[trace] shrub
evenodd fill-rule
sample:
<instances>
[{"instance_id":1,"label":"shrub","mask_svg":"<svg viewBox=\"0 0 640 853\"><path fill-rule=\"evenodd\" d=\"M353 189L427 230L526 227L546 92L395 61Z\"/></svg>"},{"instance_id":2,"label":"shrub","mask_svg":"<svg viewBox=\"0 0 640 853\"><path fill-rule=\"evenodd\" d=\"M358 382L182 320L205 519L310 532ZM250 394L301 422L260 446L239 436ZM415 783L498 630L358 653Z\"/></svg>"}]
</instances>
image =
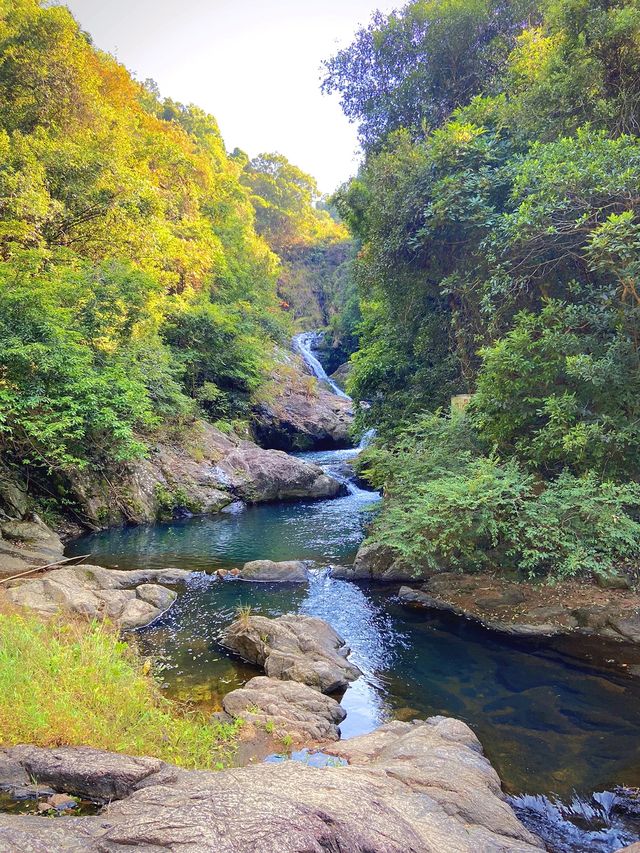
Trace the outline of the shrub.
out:
<instances>
[{"instance_id":1,"label":"shrub","mask_svg":"<svg viewBox=\"0 0 640 853\"><path fill-rule=\"evenodd\" d=\"M579 477L565 471L547 484L522 469L515 459L503 461L492 455L484 455L466 417L446 418L435 416L422 419L415 427L402 433L395 446L369 449L365 456L365 473L375 484L384 484L386 500L372 530L371 540L384 542L418 567L476 570L488 567L518 569L530 576L569 577L586 573L608 575L618 563L640 556L640 525L634 516L640 508L640 486L602 481L592 472Z\"/></svg>"},{"instance_id":2,"label":"shrub","mask_svg":"<svg viewBox=\"0 0 640 853\"><path fill-rule=\"evenodd\" d=\"M210 768L222 765L233 746L237 726L208 722L200 714L178 714L172 703L162 697L152 677L148 675L133 649L112 630L101 624L72 623L60 620L41 621L32 614L0 613L0 736L3 747L26 742L40 746L83 745L137 755L151 755L186 767Z\"/></svg>"}]
</instances>

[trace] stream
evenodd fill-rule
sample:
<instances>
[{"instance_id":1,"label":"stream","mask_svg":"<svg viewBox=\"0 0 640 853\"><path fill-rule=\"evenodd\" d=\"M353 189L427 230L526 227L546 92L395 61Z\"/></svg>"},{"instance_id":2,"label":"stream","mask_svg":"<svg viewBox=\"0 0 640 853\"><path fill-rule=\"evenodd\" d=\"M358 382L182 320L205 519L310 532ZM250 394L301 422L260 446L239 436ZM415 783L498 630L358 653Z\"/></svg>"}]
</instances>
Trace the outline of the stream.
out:
<instances>
[{"instance_id":1,"label":"stream","mask_svg":"<svg viewBox=\"0 0 640 853\"><path fill-rule=\"evenodd\" d=\"M619 664L622 648L577 638L552 641L516 639L490 632L464 619L442 613L409 609L396 598L397 586L361 584L331 578L329 566L352 562L380 496L356 486L349 464L359 449L299 453L347 483L348 495L331 500L246 506L235 504L215 516L183 519L168 523L115 529L82 537L69 545L68 554L92 553L91 562L120 569L175 566L198 572L170 611L138 635L143 651L158 659L161 678L168 696L191 701L207 711L219 710L222 696L255 675L255 669L227 656L216 643L221 629L234 619L238 605L249 605L258 613L275 616L289 611L326 618L345 638L364 676L350 686L341 701L348 715L341 727L343 737L366 733L390 718L407 720L437 714L455 716L472 725L522 820L556 852L613 851L640 838L640 821L625 797L614 793L617 786L640 787L640 679L629 676ZM308 559L316 564L308 585L262 584L214 580L205 573L260 558L276 560ZM296 337L294 346L317 377L333 386L313 352L314 333Z\"/></svg>"}]
</instances>

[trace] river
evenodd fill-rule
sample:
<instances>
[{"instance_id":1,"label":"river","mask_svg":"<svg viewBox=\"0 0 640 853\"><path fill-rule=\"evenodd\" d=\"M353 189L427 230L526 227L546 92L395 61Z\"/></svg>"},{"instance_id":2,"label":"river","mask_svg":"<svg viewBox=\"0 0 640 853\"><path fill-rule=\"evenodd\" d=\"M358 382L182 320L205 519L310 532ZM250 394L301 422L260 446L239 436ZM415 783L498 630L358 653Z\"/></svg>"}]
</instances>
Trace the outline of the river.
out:
<instances>
[{"instance_id":1,"label":"river","mask_svg":"<svg viewBox=\"0 0 640 853\"><path fill-rule=\"evenodd\" d=\"M550 849L557 851L611 851L640 837L640 827L620 810L623 802L608 792L620 785L640 786L640 682L618 665L621 647L609 648L603 642L518 640L492 633L461 618L407 608L396 598L397 587L358 584L332 578L329 566L352 561L380 497L353 483L349 462L359 452L355 449L298 454L346 481L349 494L334 500L231 507L215 516L106 531L75 540L68 553L91 553L93 563L120 568L177 566L198 572L169 613L138 635L144 651L156 657L166 692L172 697L190 700L206 710L218 710L222 696L257 673L227 656L217 644L220 630L234 618L237 606L247 604L263 615L297 612L326 618L345 637L364 676L349 687L342 701L348 715L341 727L343 738L363 733L392 718L409 719L435 714L453 715L472 725L520 814L529 826L546 834ZM236 581L215 581L205 573L257 559L311 559L316 566L308 585L249 584ZM321 381L328 379L312 350L313 334L296 337L296 348Z\"/></svg>"}]
</instances>

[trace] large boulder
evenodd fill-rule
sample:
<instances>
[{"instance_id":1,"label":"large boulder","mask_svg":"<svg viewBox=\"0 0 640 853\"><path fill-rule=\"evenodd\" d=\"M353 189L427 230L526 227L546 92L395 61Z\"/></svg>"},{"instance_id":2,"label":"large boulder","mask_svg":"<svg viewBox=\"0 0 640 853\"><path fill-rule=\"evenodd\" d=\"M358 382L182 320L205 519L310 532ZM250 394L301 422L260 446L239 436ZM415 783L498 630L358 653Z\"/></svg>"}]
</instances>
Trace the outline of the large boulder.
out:
<instances>
[{"instance_id":1,"label":"large boulder","mask_svg":"<svg viewBox=\"0 0 640 853\"><path fill-rule=\"evenodd\" d=\"M322 619L299 615L283 616L273 619L257 615L238 618L225 631L221 639L222 645L251 663L264 668L266 674L271 678L295 681L308 685L324 693L344 691L350 682L361 676L361 671L346 659L350 651L343 640L331 626Z\"/></svg>"},{"instance_id":2,"label":"large boulder","mask_svg":"<svg viewBox=\"0 0 640 853\"><path fill-rule=\"evenodd\" d=\"M308 581L308 572L306 563L302 561L284 561L276 562L269 560L256 560L245 563L239 574L241 580L257 582L285 582L304 583Z\"/></svg>"},{"instance_id":3,"label":"large boulder","mask_svg":"<svg viewBox=\"0 0 640 853\"><path fill-rule=\"evenodd\" d=\"M50 616L60 612L79 614L91 619L108 619L125 631L148 625L165 612L176 600L176 592L156 582L175 584L184 583L191 575L189 571L174 569L123 571L110 570L95 566L83 565L52 570L36 577L13 581L5 594L13 604L31 609L44 616Z\"/></svg>"},{"instance_id":4,"label":"large boulder","mask_svg":"<svg viewBox=\"0 0 640 853\"><path fill-rule=\"evenodd\" d=\"M44 750L20 747L4 751L4 767L15 775L25 770L41 783L86 796L113 800L103 814L47 820L40 817L0 814L0 850L13 853L74 851L171 850L177 853L238 853L245 850L254 853L322 853L330 850L345 853L531 853L544 849L540 841L523 827L501 793L500 781L470 729L459 721L436 717L416 724L393 722L369 735L339 743L330 749L351 761L350 766L312 767L293 761L212 772L184 771L157 761L78 748Z\"/></svg>"},{"instance_id":5,"label":"large boulder","mask_svg":"<svg viewBox=\"0 0 640 853\"><path fill-rule=\"evenodd\" d=\"M298 499L323 499L338 496L345 487L317 466L275 450L266 450L232 433L226 434L207 422L197 420L190 429L186 429L179 435L166 435L152 443L146 457L131 463L104 479L81 472L70 475L72 489L79 505L88 521L97 528L122 522L139 523L152 521L159 517L215 513L238 499L250 503Z\"/></svg>"},{"instance_id":6,"label":"large boulder","mask_svg":"<svg viewBox=\"0 0 640 853\"><path fill-rule=\"evenodd\" d=\"M254 503L296 499L322 499L336 497L344 491L344 486L326 473L318 466L306 462L279 450L264 450L249 442L241 442L239 446L229 453L218 466L233 494L247 502Z\"/></svg>"},{"instance_id":7,"label":"large boulder","mask_svg":"<svg viewBox=\"0 0 640 853\"><path fill-rule=\"evenodd\" d=\"M36 567L55 563L63 558L64 546L59 536L42 522L38 515L32 515L28 518L1 519L0 524L0 575L10 576Z\"/></svg>"},{"instance_id":8,"label":"large boulder","mask_svg":"<svg viewBox=\"0 0 640 853\"><path fill-rule=\"evenodd\" d=\"M253 429L259 443L263 446L287 451L300 450L342 448L352 446L351 429L353 422L353 405L350 399L337 396L308 373L306 366L300 357L291 353L281 354L282 362L275 371L271 382L255 411Z\"/></svg>"},{"instance_id":9,"label":"large boulder","mask_svg":"<svg viewBox=\"0 0 640 853\"><path fill-rule=\"evenodd\" d=\"M306 685L292 681L283 681L258 675L242 687L230 692L223 698L223 708L230 716L261 725L272 724L278 736L289 735L294 741L303 743L338 740L340 734L338 725L347 714L338 702Z\"/></svg>"}]
</instances>

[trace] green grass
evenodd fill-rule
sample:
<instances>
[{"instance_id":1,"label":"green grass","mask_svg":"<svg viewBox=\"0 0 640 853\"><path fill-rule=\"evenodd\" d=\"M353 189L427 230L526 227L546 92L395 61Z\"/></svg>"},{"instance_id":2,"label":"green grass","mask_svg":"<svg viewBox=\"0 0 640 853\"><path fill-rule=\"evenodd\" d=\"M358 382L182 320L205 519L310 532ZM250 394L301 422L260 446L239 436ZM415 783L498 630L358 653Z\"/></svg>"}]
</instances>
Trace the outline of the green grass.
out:
<instances>
[{"instance_id":1,"label":"green grass","mask_svg":"<svg viewBox=\"0 0 640 853\"><path fill-rule=\"evenodd\" d=\"M188 768L219 768L225 765L233 752L239 726L208 722L202 714L184 712L160 694L158 686L133 648L121 640L114 630L104 625L56 620L43 621L32 615L9 611L0 613L0 746L28 743L49 747L67 745L84 745L137 755L151 755Z\"/></svg>"}]
</instances>

